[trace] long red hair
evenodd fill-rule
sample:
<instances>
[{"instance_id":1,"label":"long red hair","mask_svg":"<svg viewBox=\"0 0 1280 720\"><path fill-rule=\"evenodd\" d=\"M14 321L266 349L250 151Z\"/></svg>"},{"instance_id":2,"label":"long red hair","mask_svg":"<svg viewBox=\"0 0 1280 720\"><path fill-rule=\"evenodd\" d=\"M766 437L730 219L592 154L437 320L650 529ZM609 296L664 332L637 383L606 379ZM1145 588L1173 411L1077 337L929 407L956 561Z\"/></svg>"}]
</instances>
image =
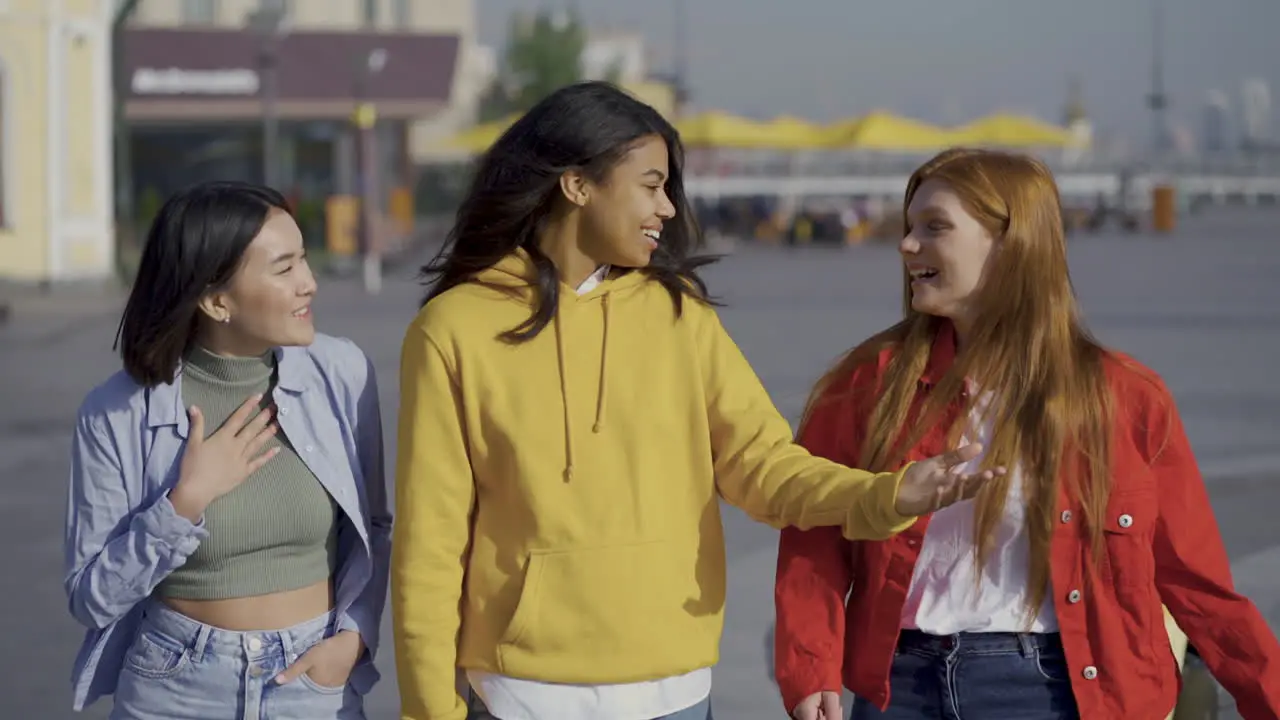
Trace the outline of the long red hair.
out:
<instances>
[{"instance_id":1,"label":"long red hair","mask_svg":"<svg viewBox=\"0 0 1280 720\"><path fill-rule=\"evenodd\" d=\"M904 227L911 232L906 210L920 186L937 179L958 195L967 211L989 231L999 246L977 298L977 321L949 369L937 382L923 405L922 422L912 422L911 433L903 432L942 320L911 310L910 280L903 268L905 319L851 350L817 383L804 416L826 389L890 348L893 355L881 379L860 452L860 462L869 469L885 470L902 464L906 451L942 418L947 406L961 397L966 378L996 394L990 410L994 428L983 465L1017 466L1023 479L1030 544L1028 618L1034 617L1049 590L1049 551L1061 481L1080 504L1096 557L1101 553L1103 520L1110 486L1109 432L1112 420L1112 402L1104 374L1105 351L1083 326L1069 275L1059 191L1045 164L1026 156L985 150L951 149L926 162L909 178L904 201ZM989 483L976 498L975 553L980 571L990 551L996 526L1004 511L1011 475ZM949 431L954 442L969 417L965 411Z\"/></svg>"}]
</instances>

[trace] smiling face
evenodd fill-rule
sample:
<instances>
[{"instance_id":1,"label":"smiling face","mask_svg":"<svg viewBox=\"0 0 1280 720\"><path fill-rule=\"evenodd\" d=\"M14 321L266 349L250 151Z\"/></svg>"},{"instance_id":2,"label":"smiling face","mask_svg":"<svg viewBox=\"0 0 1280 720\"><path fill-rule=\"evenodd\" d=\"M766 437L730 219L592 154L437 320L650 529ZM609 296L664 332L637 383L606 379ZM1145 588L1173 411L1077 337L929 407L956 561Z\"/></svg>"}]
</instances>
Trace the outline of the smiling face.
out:
<instances>
[{"instance_id":1,"label":"smiling face","mask_svg":"<svg viewBox=\"0 0 1280 720\"><path fill-rule=\"evenodd\" d=\"M951 319L961 333L972 324L978 294L997 244L990 232L966 208L957 194L941 180L929 180L921 185L912 198L907 210L907 232L899 246L910 281L912 309L918 312Z\"/></svg>"},{"instance_id":2,"label":"smiling face","mask_svg":"<svg viewBox=\"0 0 1280 720\"><path fill-rule=\"evenodd\" d=\"M224 288L209 293L201 302L201 308L213 322L210 334L216 337L210 349L225 354L253 356L262 354L274 347L308 345L314 340L315 332L310 308L316 289L316 282L307 261L301 232L291 215L279 210L272 210L259 233L246 249L240 266Z\"/></svg>"},{"instance_id":3,"label":"smiling face","mask_svg":"<svg viewBox=\"0 0 1280 720\"><path fill-rule=\"evenodd\" d=\"M648 265L661 240L663 222L674 217L677 211L665 192L669 169L669 155L666 143L659 136L648 136L639 141L624 157L609 170L599 183L583 178L576 197L570 197L570 201L581 202L581 247L596 263L639 269Z\"/></svg>"}]
</instances>

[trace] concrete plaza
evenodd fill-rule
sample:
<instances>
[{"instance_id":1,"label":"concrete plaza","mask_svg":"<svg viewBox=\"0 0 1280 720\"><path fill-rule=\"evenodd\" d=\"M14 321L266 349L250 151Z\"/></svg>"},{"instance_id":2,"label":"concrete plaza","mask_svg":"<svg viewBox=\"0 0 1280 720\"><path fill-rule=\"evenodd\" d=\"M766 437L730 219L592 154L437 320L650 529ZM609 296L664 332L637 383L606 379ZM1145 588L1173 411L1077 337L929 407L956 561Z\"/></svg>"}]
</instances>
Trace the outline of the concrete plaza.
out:
<instances>
[{"instance_id":1,"label":"concrete plaza","mask_svg":"<svg viewBox=\"0 0 1280 720\"><path fill-rule=\"evenodd\" d=\"M1104 340L1156 368L1173 389L1203 468L1239 584L1280 629L1280 381L1280 282L1280 239L1273 232L1280 215L1275 209L1224 210L1185 220L1172 237L1084 236L1072 239L1073 273L1091 325ZM68 675L82 632L68 614L62 586L62 538L69 434L75 410L86 391L120 366L110 347L123 299L118 294L77 292L50 297L10 292L11 317L0 325L0 542L9 561L0 606L0 717L27 720L107 717L105 701L78 716L71 712ZM895 250L888 245L845 248L777 248L742 246L708 274L714 291L728 303L721 316L783 410L794 420L812 381L839 352L896 319L900 294ZM786 717L767 673L764 638L772 618L775 533L730 509L726 514L730 592L721 661L716 671L715 713L722 720L766 720ZM370 353L380 372L389 457L393 456L399 342L421 295L409 268L392 272L380 297L367 297L353 280L324 281L314 310L321 330L352 338ZM366 702L370 720L397 718L394 674L389 642L378 660L385 677Z\"/></svg>"}]
</instances>

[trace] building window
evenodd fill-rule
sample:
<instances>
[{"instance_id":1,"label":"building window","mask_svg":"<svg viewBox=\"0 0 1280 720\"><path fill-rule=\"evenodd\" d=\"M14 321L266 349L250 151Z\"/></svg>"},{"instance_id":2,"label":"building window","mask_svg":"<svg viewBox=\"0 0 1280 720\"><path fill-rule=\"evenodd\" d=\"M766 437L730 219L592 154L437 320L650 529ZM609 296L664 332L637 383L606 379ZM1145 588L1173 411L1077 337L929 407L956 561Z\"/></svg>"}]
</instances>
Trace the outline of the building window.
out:
<instances>
[{"instance_id":1,"label":"building window","mask_svg":"<svg viewBox=\"0 0 1280 720\"><path fill-rule=\"evenodd\" d=\"M411 8L412 0L395 0L394 5L394 18L397 29L406 30L410 29L412 22L411 14L412 12Z\"/></svg>"},{"instance_id":2,"label":"building window","mask_svg":"<svg viewBox=\"0 0 1280 720\"><path fill-rule=\"evenodd\" d=\"M363 0L363 23L365 27L376 27L378 23L379 0Z\"/></svg>"},{"instance_id":3,"label":"building window","mask_svg":"<svg viewBox=\"0 0 1280 720\"><path fill-rule=\"evenodd\" d=\"M219 0L183 0L181 11L182 23L190 25L213 25L217 22L219 7Z\"/></svg>"}]
</instances>

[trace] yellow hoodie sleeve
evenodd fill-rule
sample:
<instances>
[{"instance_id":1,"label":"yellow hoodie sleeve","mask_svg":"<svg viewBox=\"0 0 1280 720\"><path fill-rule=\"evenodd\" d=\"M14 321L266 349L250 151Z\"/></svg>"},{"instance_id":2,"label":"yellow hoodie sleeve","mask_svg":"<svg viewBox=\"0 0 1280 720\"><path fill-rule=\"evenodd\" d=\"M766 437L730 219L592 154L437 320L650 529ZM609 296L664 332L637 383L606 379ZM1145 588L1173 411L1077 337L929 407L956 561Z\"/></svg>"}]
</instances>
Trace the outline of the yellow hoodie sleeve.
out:
<instances>
[{"instance_id":1,"label":"yellow hoodie sleeve","mask_svg":"<svg viewBox=\"0 0 1280 720\"><path fill-rule=\"evenodd\" d=\"M688 310L706 314L697 345L703 350L702 365L717 485L722 497L755 519L777 527L794 526L804 529L822 526L840 526L847 539L884 539L909 527L916 518L898 514L893 507L902 472L877 474L850 468L812 455L794 441L793 430L777 409L756 374L711 309L695 308L691 302Z\"/></svg>"},{"instance_id":2,"label":"yellow hoodie sleeve","mask_svg":"<svg viewBox=\"0 0 1280 720\"><path fill-rule=\"evenodd\" d=\"M474 497L473 477L463 430L460 391L441 351L416 321L408 330L402 347L396 488L396 512L391 569L391 591L396 658L402 720L465 720L467 713L466 703L455 688L457 639L461 623L460 608Z\"/></svg>"}]
</instances>

